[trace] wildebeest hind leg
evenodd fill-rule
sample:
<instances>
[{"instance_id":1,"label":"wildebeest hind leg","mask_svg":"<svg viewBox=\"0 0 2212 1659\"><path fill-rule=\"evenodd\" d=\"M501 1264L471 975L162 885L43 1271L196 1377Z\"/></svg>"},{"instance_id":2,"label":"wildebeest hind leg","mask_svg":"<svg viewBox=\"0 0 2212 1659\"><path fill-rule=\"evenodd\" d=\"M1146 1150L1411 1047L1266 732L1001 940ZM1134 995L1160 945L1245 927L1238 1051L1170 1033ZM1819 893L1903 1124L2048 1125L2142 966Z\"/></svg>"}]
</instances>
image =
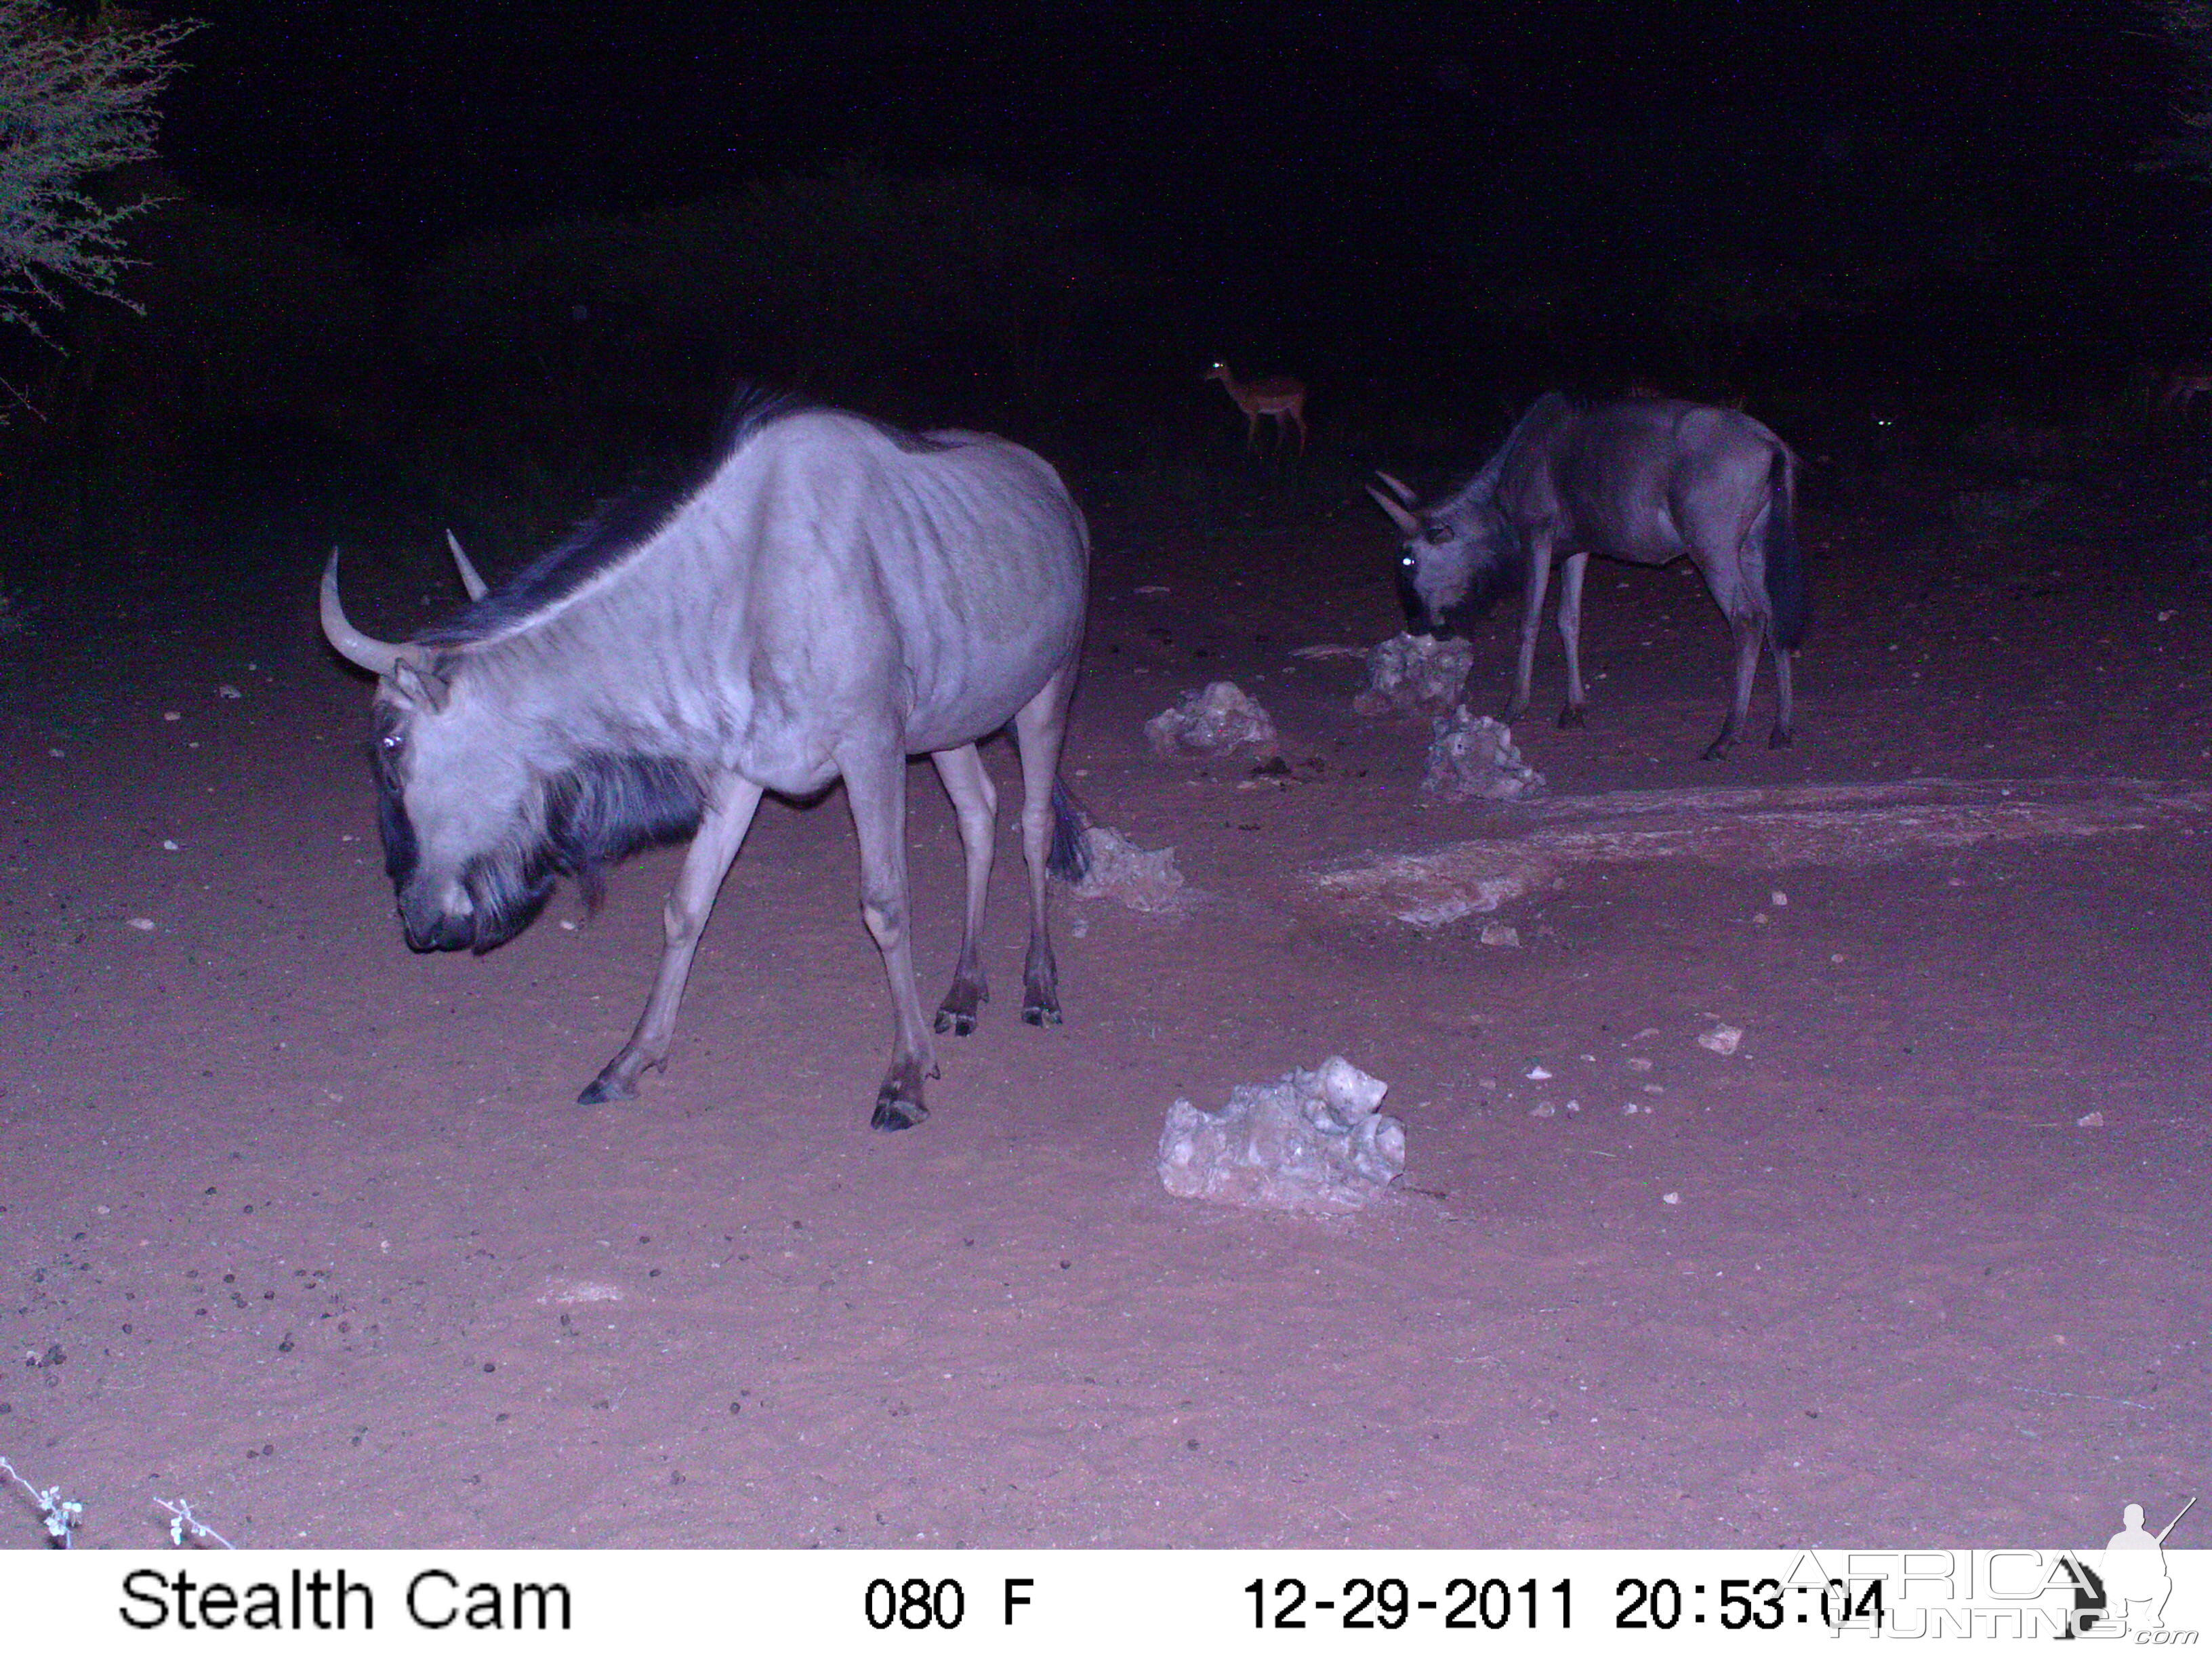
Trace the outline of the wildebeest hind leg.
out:
<instances>
[{"instance_id":1,"label":"wildebeest hind leg","mask_svg":"<svg viewBox=\"0 0 2212 1659\"><path fill-rule=\"evenodd\" d=\"M1791 651L1773 643L1770 629L1769 641L1773 658L1778 694L1778 717L1768 742L1771 748L1790 747L1793 738L1794 722Z\"/></svg>"},{"instance_id":2,"label":"wildebeest hind leg","mask_svg":"<svg viewBox=\"0 0 2212 1659\"><path fill-rule=\"evenodd\" d=\"M1056 965L1048 936L1046 878L1054 830L1053 790L1061 752L1068 702L1073 690L1074 671L1073 664L1064 666L1016 716L1014 725L1024 781L1022 833L1030 898L1031 934L1025 960L1022 1019L1033 1025L1060 1024L1062 1018L1057 991Z\"/></svg>"},{"instance_id":3,"label":"wildebeest hind leg","mask_svg":"<svg viewBox=\"0 0 2212 1659\"><path fill-rule=\"evenodd\" d=\"M761 787L733 775L717 781L707 813L687 852L678 878L664 908L665 946L653 991L630 1039L580 1096L580 1103L592 1104L635 1096L637 1078L647 1069L664 1066L693 955L722 882L744 840L763 793Z\"/></svg>"},{"instance_id":4,"label":"wildebeest hind leg","mask_svg":"<svg viewBox=\"0 0 2212 1659\"><path fill-rule=\"evenodd\" d=\"M1732 616L1729 620L1735 648L1735 667L1731 705L1719 735L1703 754L1707 760L1723 759L1747 720L1753 679L1767 627L1764 618L1755 616Z\"/></svg>"},{"instance_id":5,"label":"wildebeest hind leg","mask_svg":"<svg viewBox=\"0 0 2212 1659\"><path fill-rule=\"evenodd\" d=\"M932 757L955 808L965 861L966 902L963 939L951 985L934 1019L934 1030L964 1036L975 1030L978 1007L989 995L980 949L988 883L994 852L997 795L973 744L936 753Z\"/></svg>"},{"instance_id":6,"label":"wildebeest hind leg","mask_svg":"<svg viewBox=\"0 0 2212 1659\"><path fill-rule=\"evenodd\" d=\"M915 984L908 927L908 888L906 860L904 757L896 744L879 752L874 746L838 756L859 842L862 916L882 955L890 988L896 1030L893 1057L877 1096L871 1122L877 1129L892 1131L911 1127L928 1116L923 1099L923 1078L936 1075L937 1066Z\"/></svg>"}]
</instances>

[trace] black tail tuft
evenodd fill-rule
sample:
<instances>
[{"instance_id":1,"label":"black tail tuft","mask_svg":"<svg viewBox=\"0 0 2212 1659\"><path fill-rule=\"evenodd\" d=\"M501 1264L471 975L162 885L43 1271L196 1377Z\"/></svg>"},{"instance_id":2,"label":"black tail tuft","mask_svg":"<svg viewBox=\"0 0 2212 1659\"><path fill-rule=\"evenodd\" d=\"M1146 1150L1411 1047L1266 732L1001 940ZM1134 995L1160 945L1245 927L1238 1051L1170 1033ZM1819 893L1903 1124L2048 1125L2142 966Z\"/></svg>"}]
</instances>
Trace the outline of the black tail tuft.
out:
<instances>
[{"instance_id":1,"label":"black tail tuft","mask_svg":"<svg viewBox=\"0 0 2212 1659\"><path fill-rule=\"evenodd\" d=\"M1811 615L1806 569L1794 532L1794 462L1786 451L1775 455L1772 465L1769 511L1765 532L1764 561L1765 586L1773 614L1772 643L1778 649L1796 649L1802 641Z\"/></svg>"},{"instance_id":2,"label":"black tail tuft","mask_svg":"<svg viewBox=\"0 0 2212 1659\"><path fill-rule=\"evenodd\" d=\"M1061 779L1055 775L1051 797L1054 823L1047 868L1049 874L1070 884L1081 881L1090 872L1090 856L1084 833L1093 825L1091 815Z\"/></svg>"}]
</instances>

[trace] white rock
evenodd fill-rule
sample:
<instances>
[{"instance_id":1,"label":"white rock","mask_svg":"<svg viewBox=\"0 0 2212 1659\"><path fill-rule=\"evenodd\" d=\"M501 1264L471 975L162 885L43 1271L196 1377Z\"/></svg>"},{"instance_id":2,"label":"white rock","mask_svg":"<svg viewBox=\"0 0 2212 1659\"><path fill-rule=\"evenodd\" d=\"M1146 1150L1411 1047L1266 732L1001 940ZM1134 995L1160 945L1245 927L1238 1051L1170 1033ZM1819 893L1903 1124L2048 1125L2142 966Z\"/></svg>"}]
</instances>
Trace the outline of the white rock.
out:
<instances>
[{"instance_id":1,"label":"white rock","mask_svg":"<svg viewBox=\"0 0 2212 1659\"><path fill-rule=\"evenodd\" d=\"M1401 633L1378 644L1367 654L1369 685L1353 698L1354 711L1365 715L1424 711L1439 714L1457 704L1474 659L1473 643L1464 639L1443 640Z\"/></svg>"},{"instance_id":2,"label":"white rock","mask_svg":"<svg viewBox=\"0 0 2212 1659\"><path fill-rule=\"evenodd\" d=\"M1384 1194L1404 1170L1405 1139L1402 1124L1377 1109L1388 1086L1334 1055L1316 1071L1294 1070L1271 1085L1237 1085L1224 1109L1208 1113L1180 1098L1170 1108L1158 1146L1157 1169L1164 1188L1176 1196L1310 1213L1341 1212L1359 1209Z\"/></svg>"},{"instance_id":3,"label":"white rock","mask_svg":"<svg viewBox=\"0 0 2212 1659\"><path fill-rule=\"evenodd\" d=\"M1085 900L1113 899L1140 913L1158 915L1176 914L1188 908L1190 896L1170 848L1147 852L1138 848L1117 830L1093 823L1083 832L1088 862L1085 874L1072 889L1076 897Z\"/></svg>"},{"instance_id":4,"label":"white rock","mask_svg":"<svg viewBox=\"0 0 2212 1659\"><path fill-rule=\"evenodd\" d=\"M1510 728L1489 716L1477 716L1463 705L1434 722L1422 788L1450 805L1480 799L1509 801L1532 799L1546 787L1543 776L1527 765L1512 743Z\"/></svg>"},{"instance_id":5,"label":"white rock","mask_svg":"<svg viewBox=\"0 0 2212 1659\"><path fill-rule=\"evenodd\" d=\"M1219 680L1196 692L1185 693L1177 704L1146 723L1144 729L1150 746L1164 759L1181 755L1220 755L1248 744L1264 755L1273 753L1277 741L1276 729L1267 711L1231 682Z\"/></svg>"}]
</instances>

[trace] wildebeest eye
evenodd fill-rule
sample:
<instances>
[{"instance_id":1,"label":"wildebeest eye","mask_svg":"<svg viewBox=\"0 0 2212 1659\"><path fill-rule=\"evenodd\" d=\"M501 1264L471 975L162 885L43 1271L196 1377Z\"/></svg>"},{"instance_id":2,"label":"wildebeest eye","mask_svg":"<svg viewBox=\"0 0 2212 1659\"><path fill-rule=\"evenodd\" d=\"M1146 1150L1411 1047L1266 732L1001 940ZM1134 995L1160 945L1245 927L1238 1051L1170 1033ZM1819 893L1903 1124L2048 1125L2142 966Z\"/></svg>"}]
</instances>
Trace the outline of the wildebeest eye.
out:
<instances>
[{"instance_id":1,"label":"wildebeest eye","mask_svg":"<svg viewBox=\"0 0 2212 1659\"><path fill-rule=\"evenodd\" d=\"M1449 525L1443 522L1431 522L1425 526L1423 532L1424 539L1432 544L1440 544L1451 539L1453 532Z\"/></svg>"}]
</instances>

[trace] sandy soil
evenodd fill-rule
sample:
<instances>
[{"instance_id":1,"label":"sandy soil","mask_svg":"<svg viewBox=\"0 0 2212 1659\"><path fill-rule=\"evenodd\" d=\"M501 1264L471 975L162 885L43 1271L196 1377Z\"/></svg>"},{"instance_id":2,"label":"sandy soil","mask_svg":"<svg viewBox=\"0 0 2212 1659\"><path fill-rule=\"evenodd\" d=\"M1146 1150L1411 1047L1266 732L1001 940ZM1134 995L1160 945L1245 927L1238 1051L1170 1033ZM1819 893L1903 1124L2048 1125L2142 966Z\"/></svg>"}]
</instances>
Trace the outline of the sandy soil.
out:
<instances>
[{"instance_id":1,"label":"sandy soil","mask_svg":"<svg viewBox=\"0 0 2212 1659\"><path fill-rule=\"evenodd\" d=\"M1691 576L1601 568L1587 609L1590 723L1560 732L1555 648L1516 739L1552 786L1547 808L1439 807L1418 792L1426 722L1354 715L1358 665L1290 654L1393 632L1385 528L1349 479L1224 472L1215 478L1085 480L1099 542L1091 640L1068 763L1099 818L1176 856L1200 899L1178 919L1057 896L1066 1028L1018 1024L1019 857L1003 835L986 1023L945 1050L927 1124L896 1136L865 1127L889 1042L882 969L858 918L843 804L765 807L702 948L672 1066L630 1103L573 1103L633 1021L653 963L671 854L625 866L596 919L564 897L529 934L485 959L410 956L379 864L360 684L313 638L310 587L325 526L273 522L263 538L146 549L93 597L47 584L26 629L0 641L0 1455L85 1504L85 1545L153 1547L179 1496L237 1542L270 1546L1587 1546L2095 1544L2130 1499L2166 1516L2205 1475L2208 1110L2211 585L2197 568L2188 478L2072 491L2028 531L1969 534L1930 495L1806 522L1820 561L1797 747L1699 762L1721 710L1725 635ZM1340 1054L1386 1081L1411 1146L1403 1194L1358 1218L1322 1223L1170 1200L1151 1169L1164 1110ZM1693 858L1616 838L1601 859L1547 853L1541 881L1498 912L1423 931L1315 884L1315 872L1476 839L1523 854L1599 795L1913 784L1820 798L1860 828ZM1225 676L1273 712L1291 775L1152 757L1139 727L1181 692ZM917 952L933 1002L956 944L958 868L951 811L925 768L913 775ZM353 589L364 626L398 635L447 595L428 539ZM1961 810L2045 809L2045 834L1943 836ZM1480 641L1476 706L1500 703L1510 641L1499 621ZM1672 803L1682 835L1776 796ZM0 1545L41 1543L28 1505L6 1502ZM1695 1041L1722 1021L1747 1034L1731 1057Z\"/></svg>"}]
</instances>

